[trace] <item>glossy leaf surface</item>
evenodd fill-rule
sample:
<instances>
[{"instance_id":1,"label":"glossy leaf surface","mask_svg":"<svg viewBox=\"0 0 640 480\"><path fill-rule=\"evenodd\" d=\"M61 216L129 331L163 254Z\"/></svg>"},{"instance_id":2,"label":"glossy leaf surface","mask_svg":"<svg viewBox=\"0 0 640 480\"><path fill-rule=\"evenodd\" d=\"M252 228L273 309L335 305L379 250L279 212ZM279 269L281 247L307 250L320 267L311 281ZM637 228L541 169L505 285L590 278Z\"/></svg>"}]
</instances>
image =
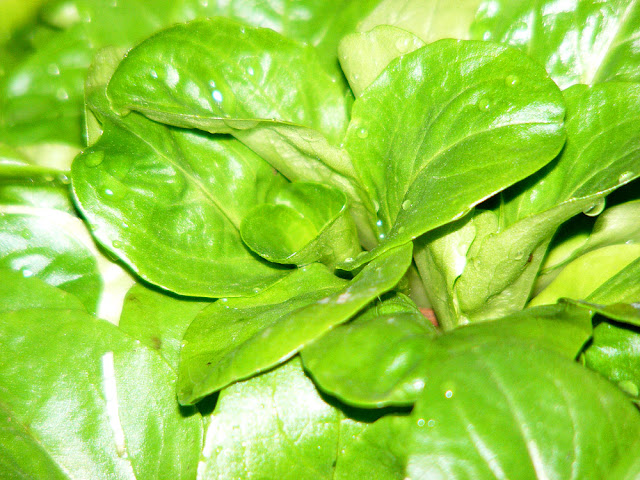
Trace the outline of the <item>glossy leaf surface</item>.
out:
<instances>
[{"instance_id":1,"label":"glossy leaf surface","mask_svg":"<svg viewBox=\"0 0 640 480\"><path fill-rule=\"evenodd\" d=\"M317 261L332 266L348 257L355 257L361 250L359 244L355 224L349 214L347 198L342 192L320 184L304 183L292 183L284 186L270 201L251 210L244 218L241 225L242 240L256 253L270 261L278 263L304 265Z\"/></svg>"},{"instance_id":2,"label":"glossy leaf surface","mask_svg":"<svg viewBox=\"0 0 640 480\"><path fill-rule=\"evenodd\" d=\"M0 361L4 366L0 375L2 463L10 469L3 472L11 478L108 479L160 478L193 479L201 447L202 421L193 410L180 409L175 400L175 375L158 355L118 331L117 327L77 310L60 310L60 296L64 293L33 278L10 280L36 286L39 307L3 312L0 319L0 337L2 341ZM4 290L2 301L16 304ZM140 398L153 398L154 402L141 402Z\"/></svg>"},{"instance_id":3,"label":"glossy leaf surface","mask_svg":"<svg viewBox=\"0 0 640 480\"><path fill-rule=\"evenodd\" d=\"M215 133L230 133L256 152L292 181L323 182L343 190L356 204L365 230L370 229L365 206L353 179L353 168L346 152L332 145L342 139L347 123L347 104L341 86L323 71L316 54L313 50L267 29L251 28L226 19L218 18L210 21L196 21L169 29L149 39L131 51L116 71L109 85L109 94L118 109L138 111L155 120L180 127L196 128Z\"/></svg>"},{"instance_id":4,"label":"glossy leaf surface","mask_svg":"<svg viewBox=\"0 0 640 480\"><path fill-rule=\"evenodd\" d=\"M594 330L593 341L584 354L584 362L585 366L603 375L630 395L636 398L640 397L640 358L637 353L640 348L640 332L638 327L613 323L601 322Z\"/></svg>"},{"instance_id":5,"label":"glossy leaf surface","mask_svg":"<svg viewBox=\"0 0 640 480\"><path fill-rule=\"evenodd\" d=\"M634 406L622 394L600 377L564 358L530 346L517 348L506 342L477 347L441 358L432 370L421 398L414 408L404 434L397 437L407 452L407 476L415 478L479 479L512 478L604 478L620 459L628 454L628 448L640 431L640 417Z\"/></svg>"},{"instance_id":6,"label":"glossy leaf surface","mask_svg":"<svg viewBox=\"0 0 640 480\"><path fill-rule=\"evenodd\" d=\"M80 299L90 313L98 314L111 321L117 322L123 297L132 282L128 274L98 251L84 223L76 217L58 210L16 205L0 206L0 268L7 268L21 272L24 277L35 277L74 295Z\"/></svg>"},{"instance_id":7,"label":"glossy leaf surface","mask_svg":"<svg viewBox=\"0 0 640 480\"><path fill-rule=\"evenodd\" d=\"M130 266L138 275L156 285L186 295L212 297L250 295L282 278L287 272L256 258L242 242L239 231L241 219L255 204L263 202L271 189L279 188L285 180L273 172L266 162L232 138L171 128L151 121L135 113L121 119L109 109L103 90L97 88L91 96L91 106L101 121L104 132L98 141L74 160L72 171L73 189L83 215L93 227L93 234L103 246ZM176 261L181 263L181 269L173 268Z\"/></svg>"},{"instance_id":8,"label":"glossy leaf surface","mask_svg":"<svg viewBox=\"0 0 640 480\"><path fill-rule=\"evenodd\" d=\"M335 403L320 395L310 380L305 376L298 359L294 358L277 369L229 387L222 391L208 425L202 462L199 467L200 479L211 479L265 478L286 480L347 479L361 478L357 473L364 471L378 479L395 478L384 475L384 462L374 457L378 454L390 456L384 449L370 445L366 438L370 424L366 422L367 412L357 412L365 421L350 418ZM360 455L353 455L353 450L361 449ZM366 462L366 456L374 458L372 462Z\"/></svg>"},{"instance_id":9,"label":"glossy leaf surface","mask_svg":"<svg viewBox=\"0 0 640 480\"><path fill-rule=\"evenodd\" d=\"M612 80L637 81L640 61L637 45L637 37L640 32L640 6L636 1L616 0L601 1L595 0L585 0L558 4L553 0L534 1L524 0L486 0L480 5L475 24L472 28L474 38L507 43L523 50L546 67L553 79L563 88L579 83L588 84Z\"/></svg>"},{"instance_id":10,"label":"glossy leaf surface","mask_svg":"<svg viewBox=\"0 0 640 480\"><path fill-rule=\"evenodd\" d=\"M390 309L384 302L351 322L336 328L304 349L301 354L305 367L319 387L349 404L364 407L380 407L388 405L412 405L418 399L433 368L437 368L440 357L486 344L499 344L506 339L526 345L535 344L569 358L575 358L591 335L591 314L583 309L567 305L530 309L501 319L458 328L444 334L438 334L426 318L408 306L386 313Z\"/></svg>"},{"instance_id":11,"label":"glossy leaf surface","mask_svg":"<svg viewBox=\"0 0 640 480\"><path fill-rule=\"evenodd\" d=\"M290 358L307 345L338 325L345 322L378 296L393 288L400 280L411 263L412 246L408 244L388 252L367 266L348 284L330 274L316 263L298 271L270 289L253 298L217 303L203 311L193 322L185 335L181 356L179 398L182 403L190 404L235 381L243 379L277 365Z\"/></svg>"},{"instance_id":12,"label":"glossy leaf surface","mask_svg":"<svg viewBox=\"0 0 640 480\"><path fill-rule=\"evenodd\" d=\"M529 178L504 192L500 207L490 211L476 214L465 228L474 228L473 241L465 255L463 270L455 280L454 293L433 292L429 295L443 297L452 296L458 306L450 313L437 313L444 317L478 319L496 317L523 307L527 300L551 237L562 223L583 210L591 215L599 214L604 206L604 196L640 175L638 158L640 153L636 139L640 133L640 124L634 120L640 105L640 91L637 85L614 82L593 87L577 86L565 91L567 106L567 143L562 152L555 160ZM456 239L444 239L440 242L453 243L449 250L456 249ZM447 256L437 262L448 264ZM424 271L434 269L425 265Z\"/></svg>"},{"instance_id":13,"label":"glossy leaf surface","mask_svg":"<svg viewBox=\"0 0 640 480\"><path fill-rule=\"evenodd\" d=\"M564 142L564 106L560 92L542 69L516 50L478 42L442 40L395 59L355 103L345 145L377 211L381 245L371 255L407 241L464 215L477 203L536 171L556 155ZM354 268L371 257L367 257L349 267ZM403 108L411 103L412 109Z\"/></svg>"}]
</instances>

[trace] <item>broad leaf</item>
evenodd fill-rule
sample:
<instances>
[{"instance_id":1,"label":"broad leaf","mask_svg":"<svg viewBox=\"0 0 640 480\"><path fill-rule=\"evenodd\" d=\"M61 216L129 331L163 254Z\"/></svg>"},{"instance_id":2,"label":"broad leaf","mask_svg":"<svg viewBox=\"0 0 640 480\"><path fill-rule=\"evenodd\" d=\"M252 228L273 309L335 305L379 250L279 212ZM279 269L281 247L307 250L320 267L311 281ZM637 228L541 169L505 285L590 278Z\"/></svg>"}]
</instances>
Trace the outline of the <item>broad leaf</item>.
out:
<instances>
[{"instance_id":1,"label":"broad leaf","mask_svg":"<svg viewBox=\"0 0 640 480\"><path fill-rule=\"evenodd\" d=\"M141 277L158 286L185 295L212 297L250 295L282 278L288 272L256 258L242 242L239 231L241 220L255 204L264 202L271 190L279 188L285 181L254 153L232 138L176 129L155 123L135 113L122 119L109 108L103 89L96 86L89 96L90 105L104 132L94 144L77 157L72 166L73 190L84 216L92 226L93 234L103 247L124 261ZM174 263L180 263L181 267L176 270Z\"/></svg>"},{"instance_id":2,"label":"broad leaf","mask_svg":"<svg viewBox=\"0 0 640 480\"><path fill-rule=\"evenodd\" d=\"M535 344L570 358L575 358L591 335L591 313L577 307L566 305L531 309L497 320L459 328L439 336L427 319L407 306L397 309L396 313L386 312L391 309L383 302L379 307L371 310L353 321L336 328L304 349L301 354L305 367L321 389L335 395L346 403L364 407L380 407L388 405L411 405L418 399L432 370L438 366L439 357L486 344L499 344L506 339L526 345Z\"/></svg>"},{"instance_id":3,"label":"broad leaf","mask_svg":"<svg viewBox=\"0 0 640 480\"><path fill-rule=\"evenodd\" d=\"M341 79L337 64L337 44L342 35L352 29L356 22L372 8L376 1L339 1L317 0L303 4L290 0L260 0L256 2L212 0L128 0L114 3L110 0L57 0L49 3L40 13L41 20L51 32L46 42L22 54L0 88L0 118L0 137L21 144L52 140L77 145L81 144L82 99L84 77L96 51L106 45L130 47L164 27L196 18L223 15L249 24L273 29L287 36L318 47L321 58L321 67L329 72L339 85Z\"/></svg>"},{"instance_id":4,"label":"broad leaf","mask_svg":"<svg viewBox=\"0 0 640 480\"><path fill-rule=\"evenodd\" d=\"M397 442L403 445L407 460L406 476L412 478L448 479L543 478L605 478L618 461L629 454L628 448L640 433L640 416L634 406L618 391L599 376L566 359L535 347L517 346L505 342L476 347L450 355L443 355L433 367L420 400L415 406L402 432L397 432Z\"/></svg>"},{"instance_id":5,"label":"broad leaf","mask_svg":"<svg viewBox=\"0 0 640 480\"><path fill-rule=\"evenodd\" d=\"M98 251L84 223L76 217L58 210L16 205L0 206L0 268L6 268L21 272L24 277L35 277L74 295L80 299L88 311L111 321L117 322L123 297L132 282L128 274Z\"/></svg>"},{"instance_id":6,"label":"broad leaf","mask_svg":"<svg viewBox=\"0 0 640 480\"><path fill-rule=\"evenodd\" d=\"M564 103L560 92L542 69L519 52L505 47L478 42L442 40L395 59L355 103L345 143L360 178L377 209L380 247L347 267L355 268L386 249L405 242L464 215L477 203L541 168L557 154L564 142Z\"/></svg>"},{"instance_id":7,"label":"broad leaf","mask_svg":"<svg viewBox=\"0 0 640 480\"><path fill-rule=\"evenodd\" d=\"M0 373L0 461L6 469L2 472L10 478L101 479L167 478L193 479L201 448L202 420L193 410L180 408L175 400L175 375L156 353L123 334L115 326L77 310L59 309L61 291L33 279L14 280L39 283L38 287L18 300L29 302L29 295L38 294L39 308L4 311L0 316L0 363L5 366ZM1 301L15 304L17 299L5 296L5 290Z\"/></svg>"},{"instance_id":8,"label":"broad leaf","mask_svg":"<svg viewBox=\"0 0 640 480\"><path fill-rule=\"evenodd\" d=\"M347 321L369 303L395 286L403 276L411 263L411 244L389 251L367 266L345 286L343 281L333 277L317 264L313 264L297 272L256 297L225 302L221 301L206 309L198 315L185 334L181 356L178 397L182 404L190 404L236 381L244 379L273 367L290 358L303 348L336 326Z\"/></svg>"},{"instance_id":9,"label":"broad leaf","mask_svg":"<svg viewBox=\"0 0 640 480\"><path fill-rule=\"evenodd\" d=\"M429 294L435 298L451 298L446 312L436 309L438 316L451 318L453 323L494 318L522 308L528 299L550 239L562 223L583 210L591 215L601 213L606 195L640 175L640 151L637 139L640 134L640 123L634 120L640 106L640 86L633 84L614 82L593 87L577 86L565 91L567 106L567 143L561 154L552 162L534 175L504 192L500 206L488 211L478 212L467 222L460 222L460 228L475 228L472 245L456 245L456 238L438 240L450 245L447 249L454 251L459 248L466 252L463 271L455 279L453 289L449 281L446 294L440 286ZM430 264L423 264L420 269L427 274L433 270L434 260L426 259ZM442 256L448 253L433 250L429 255ZM450 263L447 256L438 263ZM434 242L433 233L425 243Z\"/></svg>"},{"instance_id":10,"label":"broad leaf","mask_svg":"<svg viewBox=\"0 0 640 480\"><path fill-rule=\"evenodd\" d=\"M599 1L595 0L584 0L559 4L554 0L531 1L527 0L484 0L480 6L472 30L474 38L498 42L503 42L521 49L545 66L552 78L563 88L579 83L590 84L612 80L637 81L640 77L638 71L640 60L635 43L640 30L640 6L636 1L618 0Z\"/></svg>"},{"instance_id":11,"label":"broad leaf","mask_svg":"<svg viewBox=\"0 0 640 480\"><path fill-rule=\"evenodd\" d=\"M320 184L304 183L292 183L284 186L268 203L256 207L245 216L241 225L242 240L256 253L270 261L278 263L303 265L319 261L331 267L349 257L354 257L361 251L355 226L348 210L347 197L340 191Z\"/></svg>"},{"instance_id":12,"label":"broad leaf","mask_svg":"<svg viewBox=\"0 0 640 480\"><path fill-rule=\"evenodd\" d=\"M377 456L381 454L391 458L385 447L370 446L366 440L370 424L350 418L332 402L319 395L312 382L305 376L298 359L294 359L272 371L246 381L232 385L221 392L214 411L209 420L198 478L223 480L263 478L289 480L322 480L366 478L357 474L364 471L378 479L396 478L384 476L384 463ZM353 450L361 450L359 455L352 454ZM366 456L374 460L366 463Z\"/></svg>"},{"instance_id":13,"label":"broad leaf","mask_svg":"<svg viewBox=\"0 0 640 480\"><path fill-rule=\"evenodd\" d=\"M175 126L200 129L213 133L230 133L270 163L290 180L321 182L337 187L346 193L354 203L361 230L370 230L370 206L365 204L354 180L353 166L346 152L333 145L342 140L347 124L347 104L340 85L324 71L314 50L267 29L252 28L221 17L212 20L191 22L168 29L144 42L130 52L115 72L108 89L109 95L118 109L138 111L152 119Z\"/></svg>"},{"instance_id":14,"label":"broad leaf","mask_svg":"<svg viewBox=\"0 0 640 480\"><path fill-rule=\"evenodd\" d=\"M610 380L631 396L636 398L640 397L640 358L637 353L640 348L640 330L636 327L611 323L603 322L594 328L593 340L583 355L585 366L601 374Z\"/></svg>"}]
</instances>

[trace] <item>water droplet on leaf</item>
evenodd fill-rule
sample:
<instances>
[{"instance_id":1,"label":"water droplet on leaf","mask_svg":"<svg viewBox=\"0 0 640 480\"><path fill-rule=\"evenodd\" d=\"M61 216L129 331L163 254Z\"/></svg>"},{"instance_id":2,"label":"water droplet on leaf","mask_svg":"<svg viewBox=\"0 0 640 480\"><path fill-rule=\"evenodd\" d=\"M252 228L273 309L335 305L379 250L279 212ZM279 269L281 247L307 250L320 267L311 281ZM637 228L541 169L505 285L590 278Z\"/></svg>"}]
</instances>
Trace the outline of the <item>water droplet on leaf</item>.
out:
<instances>
[{"instance_id":1,"label":"water droplet on leaf","mask_svg":"<svg viewBox=\"0 0 640 480\"><path fill-rule=\"evenodd\" d=\"M519 77L516 75L508 75L505 79L505 84L509 87L513 87L517 85L520 81Z\"/></svg>"},{"instance_id":2,"label":"water droplet on leaf","mask_svg":"<svg viewBox=\"0 0 640 480\"><path fill-rule=\"evenodd\" d=\"M366 128L362 127L357 130L357 136L362 139L367 138L368 134L368 130Z\"/></svg>"},{"instance_id":3,"label":"water droplet on leaf","mask_svg":"<svg viewBox=\"0 0 640 480\"><path fill-rule=\"evenodd\" d=\"M604 210L605 206L605 199L601 197L598 201L588 208L583 211L584 214L588 216L594 217L599 215Z\"/></svg>"},{"instance_id":4,"label":"water droplet on leaf","mask_svg":"<svg viewBox=\"0 0 640 480\"><path fill-rule=\"evenodd\" d=\"M89 152L84 155L84 162L86 166L91 167L95 167L99 165L103 162L104 158L104 151L95 151L93 152Z\"/></svg>"},{"instance_id":5,"label":"water droplet on leaf","mask_svg":"<svg viewBox=\"0 0 640 480\"><path fill-rule=\"evenodd\" d=\"M112 243L113 247L118 249L122 247L122 242L118 241L119 240L114 240Z\"/></svg>"},{"instance_id":6,"label":"water droplet on leaf","mask_svg":"<svg viewBox=\"0 0 640 480\"><path fill-rule=\"evenodd\" d=\"M488 112L491 108L491 102L486 98L482 98L478 101L477 106L477 108L482 112Z\"/></svg>"},{"instance_id":7,"label":"water droplet on leaf","mask_svg":"<svg viewBox=\"0 0 640 480\"><path fill-rule=\"evenodd\" d=\"M426 423L424 419L423 418L419 418L421 419L418 419L417 424L419 427L423 427L425 424Z\"/></svg>"},{"instance_id":8,"label":"water droplet on leaf","mask_svg":"<svg viewBox=\"0 0 640 480\"><path fill-rule=\"evenodd\" d=\"M407 210L412 206L412 205L411 201L407 200L405 200L402 204L402 209L406 211Z\"/></svg>"}]
</instances>

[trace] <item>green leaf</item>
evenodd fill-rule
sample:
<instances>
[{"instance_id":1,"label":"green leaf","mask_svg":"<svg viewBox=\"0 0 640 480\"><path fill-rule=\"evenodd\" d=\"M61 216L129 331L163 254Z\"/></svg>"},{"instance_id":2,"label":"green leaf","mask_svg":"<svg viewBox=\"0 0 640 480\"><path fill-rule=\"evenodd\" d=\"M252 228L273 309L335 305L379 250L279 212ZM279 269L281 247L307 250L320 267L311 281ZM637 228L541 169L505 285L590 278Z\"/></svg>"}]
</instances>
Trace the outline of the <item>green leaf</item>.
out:
<instances>
[{"instance_id":1,"label":"green leaf","mask_svg":"<svg viewBox=\"0 0 640 480\"><path fill-rule=\"evenodd\" d=\"M304 365L320 388L347 403L362 407L381 407L389 405L411 405L424 386L424 371L416 366L422 366L436 332L430 322L420 313L399 312L394 314L385 314L370 318L363 317L336 328L301 351Z\"/></svg>"},{"instance_id":2,"label":"green leaf","mask_svg":"<svg viewBox=\"0 0 640 480\"><path fill-rule=\"evenodd\" d=\"M637 327L612 323L603 322L594 328L593 341L583 355L585 366L599 373L617 385L631 396L637 399L639 395L640 379L640 358L637 353L640 346L640 333Z\"/></svg>"},{"instance_id":3,"label":"green leaf","mask_svg":"<svg viewBox=\"0 0 640 480\"><path fill-rule=\"evenodd\" d=\"M451 318L454 325L459 319L480 320L499 316L523 308L529 296L551 237L562 223L583 210L590 215L599 214L604 206L604 196L640 175L640 151L635 140L640 133L640 123L633 120L640 107L640 85L614 82L593 87L577 86L565 91L567 106L567 143L561 154L552 162L534 175L503 193L501 205L488 212L478 212L468 223L477 229L467 253L463 272L456 278L453 290L429 292L430 297L451 298L447 312L436 310L438 317ZM422 271L428 274L434 267L422 264ZM439 263L451 263L445 256ZM454 238L442 242L457 242ZM454 243L449 250L458 248ZM430 255L443 255L436 251Z\"/></svg>"},{"instance_id":4,"label":"green leaf","mask_svg":"<svg viewBox=\"0 0 640 480\"><path fill-rule=\"evenodd\" d=\"M196 315L210 303L187 298L182 298L153 290L137 283L128 291L123 304L121 317L118 325L121 331L138 340L145 346L158 352L164 360L173 370L177 372L182 338L189 325Z\"/></svg>"},{"instance_id":5,"label":"green leaf","mask_svg":"<svg viewBox=\"0 0 640 480\"><path fill-rule=\"evenodd\" d=\"M111 321L117 321L119 310L124 294L133 281L118 265L105 258L97 249L83 222L75 216L56 210L15 205L0 206L0 267L20 271L25 278L33 276L76 296L80 299L88 311Z\"/></svg>"},{"instance_id":6,"label":"green leaf","mask_svg":"<svg viewBox=\"0 0 640 480\"><path fill-rule=\"evenodd\" d=\"M267 29L252 28L221 17L178 25L148 39L130 52L117 69L109 85L109 95L118 109L139 111L153 120L180 127L201 129L213 133L230 133L267 161L290 180L326 183L344 191L352 201L360 228L365 231L371 230L370 209L354 178L355 173L347 152L333 145L342 140L347 124L347 103L340 85L324 72L315 51Z\"/></svg>"},{"instance_id":7,"label":"green leaf","mask_svg":"<svg viewBox=\"0 0 640 480\"><path fill-rule=\"evenodd\" d=\"M429 322L409 304L392 309L384 302L347 324L337 327L304 349L301 354L305 367L321 389L352 405L371 408L392 405L412 405L419 397L432 370L438 367L439 357L482 345L493 344L498 345L507 339L512 342L521 342L523 346L535 344L572 359L576 357L590 337L592 329L591 314L583 309L570 305L562 305L529 309L497 320L461 327L439 336Z\"/></svg>"},{"instance_id":8,"label":"green leaf","mask_svg":"<svg viewBox=\"0 0 640 480\"><path fill-rule=\"evenodd\" d=\"M512 478L605 478L618 461L629 454L628 448L640 433L640 416L634 406L618 391L599 376L564 358L532 346L518 346L505 342L476 347L449 355L444 355L434 364L422 395L405 424L404 431L398 433L396 443L403 445L407 460L406 476L412 478L482 479Z\"/></svg>"},{"instance_id":9,"label":"green leaf","mask_svg":"<svg viewBox=\"0 0 640 480\"><path fill-rule=\"evenodd\" d=\"M185 334L181 356L178 396L181 403L190 404L236 381L244 379L275 366L290 358L307 345L341 323L345 322L378 296L393 288L400 280L411 263L411 243L388 252L367 266L345 287L344 282L332 276L318 264L313 264L298 271L270 289L253 298L216 303L199 314Z\"/></svg>"},{"instance_id":10,"label":"green leaf","mask_svg":"<svg viewBox=\"0 0 640 480\"><path fill-rule=\"evenodd\" d=\"M472 30L474 38L505 43L521 49L544 66L557 84L564 88L580 83L589 84L613 80L624 81L637 81L640 61L635 45L635 40L640 30L640 7L635 1L611 0L605 2L590 0L567 3L558 8L554 0L531 1L525 0L485 0L480 6Z\"/></svg>"},{"instance_id":11,"label":"green leaf","mask_svg":"<svg viewBox=\"0 0 640 480\"><path fill-rule=\"evenodd\" d=\"M640 273L640 258L636 258L615 274L608 278L586 297L586 301L580 300L566 300L572 303L603 315L611 319L640 327L640 284L638 280ZM604 269L608 269L611 265L607 265Z\"/></svg>"},{"instance_id":12,"label":"green leaf","mask_svg":"<svg viewBox=\"0 0 640 480\"><path fill-rule=\"evenodd\" d=\"M530 306L556 303L561 298L565 297L577 300L582 300L586 299L608 280L636 261L640 256L640 245L628 244L605 247L590 252L580 257L565 267L560 273L555 280L529 303ZM635 278L627 276L622 283L628 283L630 279L634 283ZM603 296L603 300L610 300ZM638 271L636 266L633 271Z\"/></svg>"},{"instance_id":13,"label":"green leaf","mask_svg":"<svg viewBox=\"0 0 640 480\"><path fill-rule=\"evenodd\" d=\"M214 411L209 420L199 478L220 480L245 478L295 480L345 479L366 478L369 474L380 480L397 477L382 476L381 461L374 457L380 453L388 455L385 448L377 449L362 441L371 425L349 417L333 403L320 396L311 381L305 376L298 359L295 358L276 369L249 380L232 385L221 392ZM364 462L362 453L374 459L372 463ZM360 455L353 455L352 450L361 449ZM356 474L363 471L368 472L364 478Z\"/></svg>"},{"instance_id":14,"label":"green leaf","mask_svg":"<svg viewBox=\"0 0 640 480\"><path fill-rule=\"evenodd\" d=\"M128 0L113 4L112 0L59 0L50 2L39 14L51 32L46 42L20 56L18 65L9 72L6 82L0 86L0 137L20 144L54 140L81 146L83 81L95 52L106 45L130 47L163 27L198 18L222 15L253 25L274 29L289 37L316 46L321 56L321 67L329 72L339 85L341 80L336 58L338 41L361 17L369 12L377 0L358 1L348 0L338 1L316 0L302 4L296 1L260 0L255 2L218 0Z\"/></svg>"},{"instance_id":15,"label":"green leaf","mask_svg":"<svg viewBox=\"0 0 640 480\"><path fill-rule=\"evenodd\" d=\"M341 66L355 96L359 97L368 86L374 81L390 62L399 56L413 51L425 45L418 37L403 29L388 25L380 25L369 31L362 33L355 33L345 36L341 41L339 47L339 55Z\"/></svg>"},{"instance_id":16,"label":"green leaf","mask_svg":"<svg viewBox=\"0 0 640 480\"><path fill-rule=\"evenodd\" d=\"M477 203L536 171L556 155L564 143L564 103L560 92L542 69L518 51L501 46L478 42L441 40L394 60L354 104L345 143L358 173L377 211L381 245L369 255L347 267L355 268L386 249L405 242L464 215Z\"/></svg>"},{"instance_id":17,"label":"green leaf","mask_svg":"<svg viewBox=\"0 0 640 480\"><path fill-rule=\"evenodd\" d=\"M453 3L439 0L384 0L366 17L359 23L357 28L359 32L367 32L380 25L391 25L405 30L414 34L427 44L444 38L469 39L469 28L475 17L476 10L481 1L477 0L464 0Z\"/></svg>"},{"instance_id":18,"label":"green leaf","mask_svg":"<svg viewBox=\"0 0 640 480\"><path fill-rule=\"evenodd\" d=\"M2 472L10 478L104 479L159 478L193 479L201 448L202 420L193 410L180 408L175 400L175 375L156 353L124 335L115 326L77 310L60 310L62 291L39 282L38 289L17 298L2 296L3 303L29 302L30 295L37 295L38 308L5 311L0 316L0 338L4 339L0 355L0 363L5 366L0 373L0 462L8 469ZM34 283L38 279L14 280ZM14 292L25 292L26 288L17 288Z\"/></svg>"},{"instance_id":19,"label":"green leaf","mask_svg":"<svg viewBox=\"0 0 640 480\"><path fill-rule=\"evenodd\" d=\"M244 217L240 229L243 241L256 253L272 262L287 264L303 265L319 261L331 267L348 257L356 256L361 250L355 226L347 208L347 197L341 192L335 189L321 184L305 183L294 183L283 186L270 202L256 207Z\"/></svg>"},{"instance_id":20,"label":"green leaf","mask_svg":"<svg viewBox=\"0 0 640 480\"><path fill-rule=\"evenodd\" d=\"M241 220L255 204L264 202L271 190L279 188L285 181L254 153L232 138L166 127L134 113L122 119L110 110L103 89L96 88L89 100L104 132L97 142L77 157L72 166L72 185L80 210L91 225L94 235L104 248L123 260L141 277L158 286L185 295L211 297L251 295L285 276L287 271L256 258L242 242L239 231ZM179 262L182 266L176 270L174 262Z\"/></svg>"}]
</instances>

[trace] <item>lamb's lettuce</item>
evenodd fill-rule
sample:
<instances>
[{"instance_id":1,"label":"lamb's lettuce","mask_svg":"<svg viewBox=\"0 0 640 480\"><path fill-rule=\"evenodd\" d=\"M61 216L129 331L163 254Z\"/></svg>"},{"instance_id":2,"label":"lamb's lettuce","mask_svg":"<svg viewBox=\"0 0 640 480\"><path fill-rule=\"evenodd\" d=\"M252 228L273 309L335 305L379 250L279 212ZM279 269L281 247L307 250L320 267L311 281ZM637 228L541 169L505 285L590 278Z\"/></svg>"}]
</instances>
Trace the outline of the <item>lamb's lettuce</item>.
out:
<instances>
[{"instance_id":1,"label":"lamb's lettuce","mask_svg":"<svg viewBox=\"0 0 640 480\"><path fill-rule=\"evenodd\" d=\"M353 479L636 478L638 469L639 405L640 250L638 244L640 121L637 2L607 1L397 0L49 0L40 8L0 0L0 51L0 471L9 478L102 479Z\"/></svg>"}]
</instances>

